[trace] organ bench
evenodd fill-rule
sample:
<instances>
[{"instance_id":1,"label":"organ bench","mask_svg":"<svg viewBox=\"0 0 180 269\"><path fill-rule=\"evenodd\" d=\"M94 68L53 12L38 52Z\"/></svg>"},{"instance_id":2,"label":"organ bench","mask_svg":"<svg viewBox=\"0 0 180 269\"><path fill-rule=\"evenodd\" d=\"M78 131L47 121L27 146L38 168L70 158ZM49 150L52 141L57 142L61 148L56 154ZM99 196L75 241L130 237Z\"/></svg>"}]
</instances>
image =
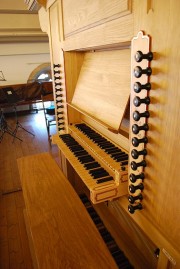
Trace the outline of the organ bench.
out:
<instances>
[{"instance_id":1,"label":"organ bench","mask_svg":"<svg viewBox=\"0 0 180 269\"><path fill-rule=\"evenodd\" d=\"M89 269L91 268L106 269L118 268L96 228L81 201L61 171L58 166L49 153L43 153L24 157L18 159L18 165L22 186L26 209L25 208L26 224L31 248L31 252L33 260L34 268L45 269L71 268L76 269Z\"/></svg>"}]
</instances>

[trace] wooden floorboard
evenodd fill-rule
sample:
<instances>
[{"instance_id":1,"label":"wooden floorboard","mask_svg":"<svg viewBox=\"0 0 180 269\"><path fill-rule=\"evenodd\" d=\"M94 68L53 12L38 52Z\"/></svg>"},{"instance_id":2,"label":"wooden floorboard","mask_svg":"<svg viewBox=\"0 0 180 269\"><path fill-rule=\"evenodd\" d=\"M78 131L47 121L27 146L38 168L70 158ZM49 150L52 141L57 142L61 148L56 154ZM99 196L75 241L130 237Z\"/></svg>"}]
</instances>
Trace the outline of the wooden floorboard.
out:
<instances>
[{"instance_id":1,"label":"wooden floorboard","mask_svg":"<svg viewBox=\"0 0 180 269\"><path fill-rule=\"evenodd\" d=\"M22 191L4 194L12 190L21 188L21 184L17 164L17 158L24 156L45 152L50 152L54 158L58 161L58 150L56 145L51 145L48 140L48 138L43 111L36 113L28 113L17 117L24 128L35 134L35 137L34 137L21 128L18 129L17 136L24 140L22 142L17 139L15 139L13 144L13 137L8 134L5 134L1 143L0 144L0 269L32 269L33 267L25 225L23 212L24 208L24 203ZM15 122L14 115L6 116L8 123L13 129L15 126ZM54 134L56 131L55 127L51 127Z\"/></svg>"}]
</instances>

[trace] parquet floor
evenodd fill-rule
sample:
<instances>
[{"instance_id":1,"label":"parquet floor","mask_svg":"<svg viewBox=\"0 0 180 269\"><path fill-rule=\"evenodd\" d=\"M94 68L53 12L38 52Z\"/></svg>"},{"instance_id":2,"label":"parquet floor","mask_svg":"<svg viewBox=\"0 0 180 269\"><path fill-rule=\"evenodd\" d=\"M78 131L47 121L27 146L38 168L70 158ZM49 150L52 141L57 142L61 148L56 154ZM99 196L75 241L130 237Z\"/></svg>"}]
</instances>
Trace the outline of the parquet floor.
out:
<instances>
[{"instance_id":1,"label":"parquet floor","mask_svg":"<svg viewBox=\"0 0 180 269\"><path fill-rule=\"evenodd\" d=\"M54 145L50 146L47 135L43 111L36 113L30 113L19 117L19 120L23 127L34 133L36 137L34 137L21 129L18 130L17 135L24 140L22 142L16 139L12 144L13 138L9 134L5 134L0 146L0 269L31 269L33 268L25 225L23 213L24 203L22 191L19 191L7 194L4 194L14 189L21 188L17 164L17 158L43 152L50 152L54 158L58 161L58 148ZM8 123L13 127L14 118L12 117L7 117ZM55 132L54 128L53 132Z\"/></svg>"}]
</instances>

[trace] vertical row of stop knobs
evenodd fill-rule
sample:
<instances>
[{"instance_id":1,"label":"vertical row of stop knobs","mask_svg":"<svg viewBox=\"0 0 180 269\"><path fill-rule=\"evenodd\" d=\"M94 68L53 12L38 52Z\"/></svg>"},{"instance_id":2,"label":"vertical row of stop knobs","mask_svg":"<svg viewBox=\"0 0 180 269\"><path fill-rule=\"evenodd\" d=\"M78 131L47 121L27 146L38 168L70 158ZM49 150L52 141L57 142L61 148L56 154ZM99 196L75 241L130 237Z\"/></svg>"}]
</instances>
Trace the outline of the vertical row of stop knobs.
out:
<instances>
[{"instance_id":1,"label":"vertical row of stop knobs","mask_svg":"<svg viewBox=\"0 0 180 269\"><path fill-rule=\"evenodd\" d=\"M145 176L144 171L145 166L146 168L146 163L145 156L147 155L147 151L145 146L148 142L148 138L146 134L149 129L147 122L148 117L149 118L150 114L147 108L150 103L150 98L148 93L151 88L151 84L148 82L144 84L141 84L140 79L143 75L148 77L152 75L152 70L148 62L148 67L144 69L138 64L142 61L146 61L150 62L153 58L153 53L148 51L147 55L140 51L136 51L134 58L137 63L133 71L133 75L135 79L133 84L134 98L132 104L133 110L133 114L132 116L133 120L132 129L132 135L131 159L130 165L133 172L129 175L130 184L129 185L129 194L128 199L129 203L128 210L132 215L136 210L140 210L143 208L142 203L143 196L142 192L144 188L144 184L143 184ZM138 111L138 108L144 103L146 108L144 112L140 109L141 112ZM141 98L140 95L141 91L147 91L147 94L143 95L146 97ZM139 139L138 134L143 131L145 135L142 138L141 134ZM136 160L141 156L140 161ZM136 150L139 146L140 150ZM142 125L142 118L144 118ZM137 169L141 167L143 169Z\"/></svg>"},{"instance_id":2,"label":"vertical row of stop knobs","mask_svg":"<svg viewBox=\"0 0 180 269\"><path fill-rule=\"evenodd\" d=\"M57 118L58 132L65 130L64 115L63 108L64 110L63 97L63 92L61 80L62 79L60 75L61 72L60 71L61 65L59 64L54 64L53 66L54 78L55 94L56 108L57 114Z\"/></svg>"}]
</instances>

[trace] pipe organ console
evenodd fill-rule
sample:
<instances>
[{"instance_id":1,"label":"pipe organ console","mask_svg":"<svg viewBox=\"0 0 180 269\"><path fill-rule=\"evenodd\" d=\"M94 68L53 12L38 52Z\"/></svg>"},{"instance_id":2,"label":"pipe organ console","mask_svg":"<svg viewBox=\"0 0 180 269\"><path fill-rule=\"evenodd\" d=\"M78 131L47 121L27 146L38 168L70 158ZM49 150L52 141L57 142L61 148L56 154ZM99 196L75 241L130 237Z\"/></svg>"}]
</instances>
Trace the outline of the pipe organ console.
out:
<instances>
[{"instance_id":1,"label":"pipe organ console","mask_svg":"<svg viewBox=\"0 0 180 269\"><path fill-rule=\"evenodd\" d=\"M46 12L44 8L39 11L40 22L44 17L44 12L48 13L49 34L57 119L57 134L53 136L53 142L59 149L62 170L73 186L76 192L81 195L85 193L98 213L111 231L117 243L125 253L134 268L164 269L175 268L180 268L180 235L179 231L180 215L178 203L179 184L178 179L179 157L177 153L179 149L179 89L180 77L178 69L179 55L178 49L180 33L177 24L179 17L178 11L180 7L179 1L142 1L138 0L96 1L75 1L70 0L62 1L46 1Z\"/></svg>"}]
</instances>

